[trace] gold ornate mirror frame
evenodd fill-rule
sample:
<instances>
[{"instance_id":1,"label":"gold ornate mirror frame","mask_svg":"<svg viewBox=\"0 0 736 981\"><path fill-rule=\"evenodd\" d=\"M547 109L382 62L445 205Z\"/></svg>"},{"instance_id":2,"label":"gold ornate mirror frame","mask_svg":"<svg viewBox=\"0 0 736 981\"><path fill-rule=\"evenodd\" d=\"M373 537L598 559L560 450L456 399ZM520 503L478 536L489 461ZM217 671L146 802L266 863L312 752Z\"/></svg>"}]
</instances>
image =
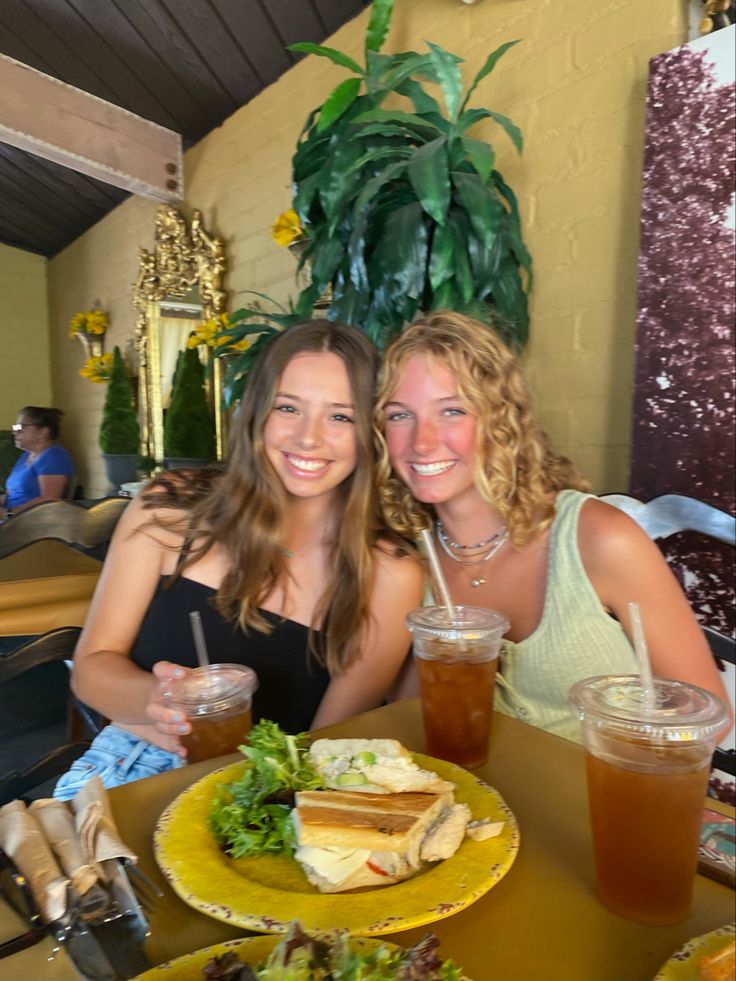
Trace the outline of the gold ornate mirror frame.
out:
<instances>
[{"instance_id":1,"label":"gold ornate mirror frame","mask_svg":"<svg viewBox=\"0 0 736 981\"><path fill-rule=\"evenodd\" d=\"M202 314L196 318L199 322L211 319L224 312L226 295L221 286L226 267L224 243L221 238L210 235L203 227L201 211L193 210L191 226L175 208L164 204L156 211L155 247L152 253L141 247L139 273L134 288L134 303L137 311L135 344L139 365L139 406L141 422L141 452L159 462L164 460L163 431L164 415L161 382L161 332L162 306L176 306L176 300L180 300L183 307L192 307L191 298L195 297ZM214 357L211 393L215 418L217 459L223 459L225 436L221 400L220 367L218 359Z\"/></svg>"}]
</instances>

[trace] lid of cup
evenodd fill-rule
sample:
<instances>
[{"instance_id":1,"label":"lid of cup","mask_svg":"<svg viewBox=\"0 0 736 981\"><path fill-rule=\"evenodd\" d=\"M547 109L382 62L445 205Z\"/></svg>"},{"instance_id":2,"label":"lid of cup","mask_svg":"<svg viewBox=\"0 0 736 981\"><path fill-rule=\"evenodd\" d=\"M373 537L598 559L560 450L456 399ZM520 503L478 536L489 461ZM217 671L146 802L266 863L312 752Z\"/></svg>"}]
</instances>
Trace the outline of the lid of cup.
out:
<instances>
[{"instance_id":1,"label":"lid of cup","mask_svg":"<svg viewBox=\"0 0 736 981\"><path fill-rule=\"evenodd\" d=\"M257 674L249 667L237 664L213 664L206 668L199 667L189 672L181 679L173 683L170 688L170 699L191 715L214 714L225 710L244 697L250 698L258 686Z\"/></svg>"},{"instance_id":2,"label":"lid of cup","mask_svg":"<svg viewBox=\"0 0 736 981\"><path fill-rule=\"evenodd\" d=\"M706 740L717 734L728 718L727 710L722 700L702 688L682 681L654 678L655 703L652 707L646 703L639 675L617 676L596 676L579 681L570 690L569 699L581 721L585 720L589 725L614 729L634 735L640 733L650 738L679 742Z\"/></svg>"},{"instance_id":3,"label":"lid of cup","mask_svg":"<svg viewBox=\"0 0 736 981\"><path fill-rule=\"evenodd\" d=\"M509 627L509 621L503 614L487 608L468 606L454 606L451 611L446 606L428 606L412 611L407 617L407 625L410 631L418 631L451 640L473 641L504 633Z\"/></svg>"}]
</instances>

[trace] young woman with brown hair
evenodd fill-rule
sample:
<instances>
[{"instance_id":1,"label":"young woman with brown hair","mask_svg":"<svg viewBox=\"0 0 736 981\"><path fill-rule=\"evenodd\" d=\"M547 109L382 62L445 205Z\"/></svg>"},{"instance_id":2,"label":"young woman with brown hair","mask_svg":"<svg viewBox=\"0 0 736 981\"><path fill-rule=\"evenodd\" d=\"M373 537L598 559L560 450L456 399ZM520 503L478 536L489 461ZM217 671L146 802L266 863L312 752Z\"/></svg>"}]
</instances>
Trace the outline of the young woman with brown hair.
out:
<instances>
[{"instance_id":1,"label":"young woman with brown hair","mask_svg":"<svg viewBox=\"0 0 736 981\"><path fill-rule=\"evenodd\" d=\"M175 474L155 480L126 510L115 534L74 660L73 687L78 697L113 721L57 786L56 796L69 797L97 771L109 787L176 764L184 752L177 737L189 730L189 722L158 700L159 686L197 664L188 613L199 609L212 661L244 663L255 670L260 683L254 698L254 718L270 718L291 732L332 723L381 704L394 681L411 642L403 619L421 600L422 574L418 562L403 553L399 539L380 524L374 487L371 413L377 354L359 330L317 320L292 328L272 340L253 368L234 428L227 466L222 474L185 481Z\"/></svg>"}]
</instances>

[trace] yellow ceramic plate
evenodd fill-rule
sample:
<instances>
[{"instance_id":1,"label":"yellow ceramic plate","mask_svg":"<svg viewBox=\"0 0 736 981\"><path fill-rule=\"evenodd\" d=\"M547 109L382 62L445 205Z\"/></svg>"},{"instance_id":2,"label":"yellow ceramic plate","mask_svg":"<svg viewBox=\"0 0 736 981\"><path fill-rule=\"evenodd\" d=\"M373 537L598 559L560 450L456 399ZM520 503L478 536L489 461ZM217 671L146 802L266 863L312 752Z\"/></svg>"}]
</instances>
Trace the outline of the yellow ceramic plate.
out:
<instances>
[{"instance_id":1,"label":"yellow ceramic plate","mask_svg":"<svg viewBox=\"0 0 736 981\"><path fill-rule=\"evenodd\" d=\"M655 981L697 981L698 976L697 969L699 959L704 956L713 955L724 947L729 941L733 939L736 932L736 924L731 924L693 939L687 943L671 957L656 976Z\"/></svg>"},{"instance_id":2,"label":"yellow ceramic plate","mask_svg":"<svg viewBox=\"0 0 736 981\"><path fill-rule=\"evenodd\" d=\"M204 981L203 969L210 959L230 951L236 952L241 961L247 964L256 964L265 960L282 938L278 936L263 936L228 941L199 950L153 968L138 976L134 981ZM381 945L382 941L365 938L352 938L350 947L355 950L368 951ZM395 945L383 942L388 949L396 949Z\"/></svg>"},{"instance_id":3,"label":"yellow ceramic plate","mask_svg":"<svg viewBox=\"0 0 736 981\"><path fill-rule=\"evenodd\" d=\"M207 824L210 806L217 784L234 780L245 765L240 762L207 775L178 796L162 814L153 837L156 860L177 894L190 906L227 924L265 933L285 933L290 922L298 919L306 932L323 933L340 928L365 937L411 929L452 915L472 904L505 876L513 863L519 847L519 833L515 817L495 790L456 765L416 754L416 763L455 783L457 801L469 804L473 817L505 822L501 835L479 843L466 839L453 857L430 866L407 881L376 889L336 894L322 894L308 882L296 860L283 854L233 860L221 852Z\"/></svg>"}]
</instances>

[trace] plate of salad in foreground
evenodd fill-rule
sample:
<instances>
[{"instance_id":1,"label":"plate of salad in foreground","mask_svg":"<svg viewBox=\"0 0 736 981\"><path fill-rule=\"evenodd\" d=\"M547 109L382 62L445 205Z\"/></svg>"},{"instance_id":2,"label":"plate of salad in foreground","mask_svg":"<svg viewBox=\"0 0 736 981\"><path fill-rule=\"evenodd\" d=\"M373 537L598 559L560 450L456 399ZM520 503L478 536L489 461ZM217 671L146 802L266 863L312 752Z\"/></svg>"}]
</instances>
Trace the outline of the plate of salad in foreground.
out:
<instances>
[{"instance_id":1,"label":"plate of salad in foreground","mask_svg":"<svg viewBox=\"0 0 736 981\"><path fill-rule=\"evenodd\" d=\"M316 981L392 981L409 978L413 981L469 981L451 960L443 960L437 949L440 943L430 933L409 949L370 938L351 938L341 935L322 941L311 938L303 932L298 924L292 924L286 937L266 936L229 941L200 950L154 968L139 976L138 981L240 981Z\"/></svg>"},{"instance_id":2,"label":"plate of salad in foreground","mask_svg":"<svg viewBox=\"0 0 736 981\"><path fill-rule=\"evenodd\" d=\"M296 838L290 806L282 802L290 791L311 795L326 785L310 763L308 735L287 736L273 723L261 721L251 732L248 746L240 748L247 759L210 773L180 794L162 814L154 833L154 852L159 866L180 898L198 911L229 924L262 933L285 933L296 919L308 933L323 935L339 930L361 936L375 936L407 930L448 917L471 905L501 880L511 868L519 848L519 830L513 814L496 791L474 775L452 764L403 750L408 760L402 764L404 772L417 772L452 787L454 803L469 810L474 827L493 827L495 836L479 840L464 838L455 852L446 860L421 862L413 876L402 881L376 876L387 884L341 892L324 892L311 883L295 856ZM357 777L349 767L338 779L354 790Z\"/></svg>"}]
</instances>

